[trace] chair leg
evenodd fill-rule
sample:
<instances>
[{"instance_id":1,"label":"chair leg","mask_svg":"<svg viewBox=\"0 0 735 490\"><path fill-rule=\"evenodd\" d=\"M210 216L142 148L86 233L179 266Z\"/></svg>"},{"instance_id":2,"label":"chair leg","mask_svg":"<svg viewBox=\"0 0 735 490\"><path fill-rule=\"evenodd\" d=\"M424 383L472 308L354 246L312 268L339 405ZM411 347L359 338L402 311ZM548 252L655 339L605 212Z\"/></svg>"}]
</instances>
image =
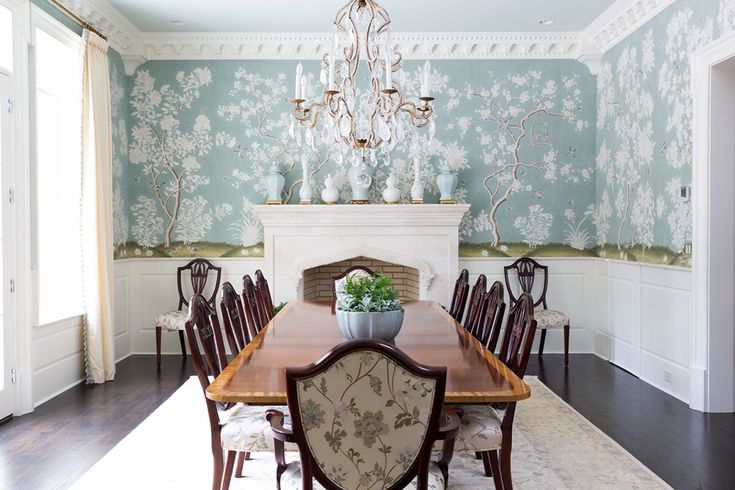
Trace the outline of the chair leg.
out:
<instances>
[{"instance_id":1,"label":"chair leg","mask_svg":"<svg viewBox=\"0 0 735 490\"><path fill-rule=\"evenodd\" d=\"M482 453L481 451L481 456L483 463L486 478L487 477L495 476L493 471L489 454L490 454L490 451L483 451Z\"/></svg>"},{"instance_id":2,"label":"chair leg","mask_svg":"<svg viewBox=\"0 0 735 490\"><path fill-rule=\"evenodd\" d=\"M511 469L512 435L510 431L504 431L503 435L502 446L500 453L500 469L503 487L504 490L512 490L513 487Z\"/></svg>"},{"instance_id":3,"label":"chair leg","mask_svg":"<svg viewBox=\"0 0 735 490\"><path fill-rule=\"evenodd\" d=\"M161 342L162 328L157 326L155 329L156 345L156 357L157 369L160 369L161 361Z\"/></svg>"},{"instance_id":4,"label":"chair leg","mask_svg":"<svg viewBox=\"0 0 735 490\"><path fill-rule=\"evenodd\" d=\"M235 461L237 458L237 451L228 451L225 466L224 472L221 483L221 490L228 490L230 485L231 480Z\"/></svg>"},{"instance_id":5,"label":"chair leg","mask_svg":"<svg viewBox=\"0 0 735 490\"><path fill-rule=\"evenodd\" d=\"M542 329L540 339L538 355L539 357L543 355L544 346L546 338L547 331L546 329Z\"/></svg>"},{"instance_id":6,"label":"chair leg","mask_svg":"<svg viewBox=\"0 0 735 490\"><path fill-rule=\"evenodd\" d=\"M179 330L179 337L180 343L183 359L185 362L187 353L186 353L185 332L181 330Z\"/></svg>"},{"instance_id":7,"label":"chair leg","mask_svg":"<svg viewBox=\"0 0 735 490\"><path fill-rule=\"evenodd\" d=\"M503 490L503 484L498 455L498 451L489 451L489 457L495 486L496 490Z\"/></svg>"},{"instance_id":8,"label":"chair leg","mask_svg":"<svg viewBox=\"0 0 735 490\"><path fill-rule=\"evenodd\" d=\"M277 489L280 490L281 488L281 477L287 468L288 464L287 466L285 459L285 446L284 441L274 440L274 454L277 465L277 475L276 473Z\"/></svg>"},{"instance_id":9,"label":"chair leg","mask_svg":"<svg viewBox=\"0 0 735 490\"><path fill-rule=\"evenodd\" d=\"M564 363L565 367L568 366L569 360L569 344L570 326L565 324L564 329Z\"/></svg>"},{"instance_id":10,"label":"chair leg","mask_svg":"<svg viewBox=\"0 0 735 490\"><path fill-rule=\"evenodd\" d=\"M222 450L213 450L213 479L212 490L221 490L221 485L224 466Z\"/></svg>"},{"instance_id":11,"label":"chair leg","mask_svg":"<svg viewBox=\"0 0 735 490\"><path fill-rule=\"evenodd\" d=\"M235 472L235 478L242 478L243 476L243 471L244 463L249 453L242 452L238 452L236 467Z\"/></svg>"}]
</instances>

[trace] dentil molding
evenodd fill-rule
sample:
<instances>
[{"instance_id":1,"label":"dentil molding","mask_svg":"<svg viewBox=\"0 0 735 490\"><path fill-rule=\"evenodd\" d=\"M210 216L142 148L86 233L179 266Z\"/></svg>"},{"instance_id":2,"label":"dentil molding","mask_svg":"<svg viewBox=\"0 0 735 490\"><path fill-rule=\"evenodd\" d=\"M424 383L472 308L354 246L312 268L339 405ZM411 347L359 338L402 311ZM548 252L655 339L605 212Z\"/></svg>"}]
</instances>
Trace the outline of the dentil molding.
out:
<instances>
[{"instance_id":1,"label":"dentil molding","mask_svg":"<svg viewBox=\"0 0 735 490\"><path fill-rule=\"evenodd\" d=\"M575 59L585 63L595 75L602 54L676 0L618 0L582 32L447 33L395 33L393 39L406 59ZM328 33L305 34L282 33L149 33L140 31L106 0L60 0L64 5L108 36L111 46L120 53L125 63L126 74L132 75L137 67L149 60L210 59L320 59L330 46L332 35Z\"/></svg>"},{"instance_id":2,"label":"dentil molding","mask_svg":"<svg viewBox=\"0 0 735 490\"><path fill-rule=\"evenodd\" d=\"M582 38L586 40L601 53L604 53L676 1L677 0L618 0L604 12L581 33Z\"/></svg>"}]
</instances>

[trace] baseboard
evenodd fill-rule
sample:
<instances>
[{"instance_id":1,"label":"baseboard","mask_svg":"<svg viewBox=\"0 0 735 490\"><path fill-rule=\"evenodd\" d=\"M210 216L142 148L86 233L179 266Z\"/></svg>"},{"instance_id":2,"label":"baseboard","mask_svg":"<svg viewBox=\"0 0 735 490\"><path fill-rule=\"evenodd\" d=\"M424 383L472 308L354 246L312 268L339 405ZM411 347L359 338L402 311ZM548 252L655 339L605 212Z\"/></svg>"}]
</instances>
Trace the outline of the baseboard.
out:
<instances>
[{"instance_id":1,"label":"baseboard","mask_svg":"<svg viewBox=\"0 0 735 490\"><path fill-rule=\"evenodd\" d=\"M55 392L34 403L33 407L34 409L46 402L58 396L72 388L84 382L86 378L82 378L77 380Z\"/></svg>"}]
</instances>

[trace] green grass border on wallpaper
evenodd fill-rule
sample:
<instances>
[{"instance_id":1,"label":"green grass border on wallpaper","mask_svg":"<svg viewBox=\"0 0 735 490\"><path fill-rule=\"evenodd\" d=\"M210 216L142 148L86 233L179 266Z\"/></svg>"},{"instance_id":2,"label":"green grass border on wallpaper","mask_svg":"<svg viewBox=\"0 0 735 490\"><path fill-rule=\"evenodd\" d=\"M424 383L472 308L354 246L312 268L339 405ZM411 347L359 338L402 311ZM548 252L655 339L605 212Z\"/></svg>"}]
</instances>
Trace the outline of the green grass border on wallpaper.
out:
<instances>
[{"instance_id":1,"label":"green grass border on wallpaper","mask_svg":"<svg viewBox=\"0 0 735 490\"><path fill-rule=\"evenodd\" d=\"M601 258L657 265L674 266L691 268L691 254L678 254L667 247L657 246L646 248L640 246L622 247L612 244L586 249L576 249L565 244L553 243L541 245L533 248L524 243L511 242L495 247L488 243L460 243L459 258L486 259L509 258L530 256L552 258ZM151 248L141 247L134 242L129 242L115 250L115 260L139 258L194 258L198 257L215 258L262 258L264 254L263 242L246 247L222 242L199 242L188 244L181 242L173 242L171 248L165 248L162 244Z\"/></svg>"}]
</instances>

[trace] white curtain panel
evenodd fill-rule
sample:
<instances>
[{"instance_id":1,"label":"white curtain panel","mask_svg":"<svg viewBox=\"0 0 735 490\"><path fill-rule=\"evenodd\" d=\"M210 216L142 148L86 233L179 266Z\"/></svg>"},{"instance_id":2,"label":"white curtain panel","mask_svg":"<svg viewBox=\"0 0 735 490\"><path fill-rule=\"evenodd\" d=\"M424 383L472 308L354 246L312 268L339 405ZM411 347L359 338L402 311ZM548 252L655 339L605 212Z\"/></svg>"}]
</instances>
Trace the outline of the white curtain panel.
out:
<instances>
[{"instance_id":1,"label":"white curtain panel","mask_svg":"<svg viewBox=\"0 0 735 490\"><path fill-rule=\"evenodd\" d=\"M108 42L93 32L84 30L83 119L82 224L82 252L85 312L85 340L87 383L103 383L114 379L115 371L113 308L113 261L112 164L111 103L107 56Z\"/></svg>"}]
</instances>

